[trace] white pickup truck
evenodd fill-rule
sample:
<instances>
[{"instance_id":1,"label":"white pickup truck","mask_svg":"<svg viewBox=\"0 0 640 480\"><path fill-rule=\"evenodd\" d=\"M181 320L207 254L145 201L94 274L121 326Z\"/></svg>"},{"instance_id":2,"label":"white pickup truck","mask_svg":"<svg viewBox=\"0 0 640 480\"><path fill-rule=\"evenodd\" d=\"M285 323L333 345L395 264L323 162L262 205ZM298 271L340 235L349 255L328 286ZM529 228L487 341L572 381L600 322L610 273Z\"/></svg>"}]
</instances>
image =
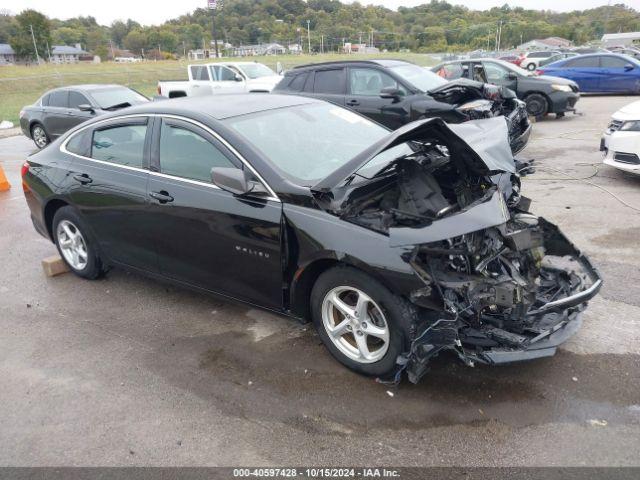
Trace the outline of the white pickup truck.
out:
<instances>
[{"instance_id":1,"label":"white pickup truck","mask_svg":"<svg viewBox=\"0 0 640 480\"><path fill-rule=\"evenodd\" d=\"M215 94L251 92L270 92L283 77L277 74L264 64L253 62L219 62L221 63L198 64L188 66L188 81L159 81L157 90L159 95L168 98L174 98L188 96L203 96Z\"/></svg>"}]
</instances>

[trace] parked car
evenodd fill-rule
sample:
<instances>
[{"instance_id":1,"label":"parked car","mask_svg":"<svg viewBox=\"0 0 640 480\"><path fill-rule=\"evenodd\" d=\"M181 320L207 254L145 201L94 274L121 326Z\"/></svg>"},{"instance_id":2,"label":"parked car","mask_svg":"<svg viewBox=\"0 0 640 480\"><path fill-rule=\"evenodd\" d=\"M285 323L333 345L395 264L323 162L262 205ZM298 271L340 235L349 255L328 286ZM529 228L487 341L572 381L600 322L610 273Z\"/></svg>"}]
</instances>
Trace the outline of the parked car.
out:
<instances>
[{"instance_id":1,"label":"parked car","mask_svg":"<svg viewBox=\"0 0 640 480\"><path fill-rule=\"evenodd\" d=\"M545 59L549 58L560 53L559 51L535 51L523 53L520 57L519 60L516 64L521 67L527 70L531 71L535 71L538 67L541 61Z\"/></svg>"},{"instance_id":2,"label":"parked car","mask_svg":"<svg viewBox=\"0 0 640 480\"><path fill-rule=\"evenodd\" d=\"M20 124L23 134L32 139L38 148L42 148L75 126L94 117L116 110L148 102L148 98L136 91L126 87L118 85L94 84L96 85L78 85L50 90L41 97L32 105L23 107L19 114Z\"/></svg>"},{"instance_id":3,"label":"parked car","mask_svg":"<svg viewBox=\"0 0 640 480\"><path fill-rule=\"evenodd\" d=\"M394 130L417 119L437 117L451 123L459 123L475 119L505 116L509 125L509 136L513 152L517 153L525 147L532 129L524 106L511 91L468 80L449 82L427 70L409 62L394 60L372 60L368 61L343 61L313 64L297 67L287 72L282 81L274 88L274 93L294 94L317 98L350 108Z\"/></svg>"},{"instance_id":4,"label":"parked car","mask_svg":"<svg viewBox=\"0 0 640 480\"><path fill-rule=\"evenodd\" d=\"M629 93L640 94L640 62L625 55L608 53L610 54L595 54L583 55L553 63L540 69L540 73L544 75L551 75L568 79L577 83L583 92L606 93Z\"/></svg>"},{"instance_id":5,"label":"parked car","mask_svg":"<svg viewBox=\"0 0 640 480\"><path fill-rule=\"evenodd\" d=\"M159 81L157 89L158 94L165 97L170 98L189 96L204 96L216 94L252 92L270 92L282 77L265 65L257 62L222 62L218 63L188 65L188 81Z\"/></svg>"},{"instance_id":6,"label":"parked car","mask_svg":"<svg viewBox=\"0 0 640 480\"><path fill-rule=\"evenodd\" d=\"M560 60L573 57L578 56L579 54L572 52L562 52L547 58L540 60L539 65L539 67L541 67Z\"/></svg>"},{"instance_id":7,"label":"parked car","mask_svg":"<svg viewBox=\"0 0 640 480\"><path fill-rule=\"evenodd\" d=\"M499 57L499 60L505 61L511 63L518 65L521 60L521 57L517 55L507 55L505 56Z\"/></svg>"},{"instance_id":8,"label":"parked car","mask_svg":"<svg viewBox=\"0 0 640 480\"><path fill-rule=\"evenodd\" d=\"M604 163L611 166L631 173L640 174L640 101L636 101L625 106L613 114L607 128L602 137L600 146L600 150L605 153Z\"/></svg>"},{"instance_id":9,"label":"parked car","mask_svg":"<svg viewBox=\"0 0 640 480\"><path fill-rule=\"evenodd\" d=\"M628 46L617 46L615 47L610 47L609 50L610 52L629 56L636 59L636 60L640 60L640 49L634 47Z\"/></svg>"},{"instance_id":10,"label":"parked car","mask_svg":"<svg viewBox=\"0 0 640 480\"><path fill-rule=\"evenodd\" d=\"M303 320L312 320L325 346L343 365L363 374L389 378L406 369L412 382L423 376L427 362L441 351L451 350L466 362L496 364L549 356L579 328L585 304L603 284L596 270L556 226L526 211L503 119L496 118L449 126L440 119L419 120L393 132L363 116L333 104L300 96L248 94L154 102L94 120L59 138L53 145L29 157L22 169L23 188L36 230L54 243L72 272L83 278L94 279L115 265L204 292L211 292Z\"/></svg>"},{"instance_id":11,"label":"parked car","mask_svg":"<svg viewBox=\"0 0 640 480\"><path fill-rule=\"evenodd\" d=\"M506 87L516 92L518 98L524 101L529 114L538 117L553 113L559 117L570 111L575 111L575 106L580 97L579 88L575 82L562 78L540 75L530 72L510 63L492 59L481 59L472 61L444 63L432 68L434 72L446 79L467 78L490 83Z\"/></svg>"}]
</instances>

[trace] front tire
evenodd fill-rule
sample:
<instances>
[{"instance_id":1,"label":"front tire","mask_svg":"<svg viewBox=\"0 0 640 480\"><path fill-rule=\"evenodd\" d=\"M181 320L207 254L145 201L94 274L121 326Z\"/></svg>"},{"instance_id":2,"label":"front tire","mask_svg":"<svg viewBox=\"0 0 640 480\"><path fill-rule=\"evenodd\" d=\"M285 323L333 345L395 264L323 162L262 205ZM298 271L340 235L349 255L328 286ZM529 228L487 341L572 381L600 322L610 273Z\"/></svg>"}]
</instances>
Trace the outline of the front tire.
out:
<instances>
[{"instance_id":1,"label":"front tire","mask_svg":"<svg viewBox=\"0 0 640 480\"><path fill-rule=\"evenodd\" d=\"M53 234L55 243L62 258L73 273L85 279L97 279L103 272L102 262L99 257L95 243L88 229L79 214L71 206L65 206L56 211L53 220Z\"/></svg>"},{"instance_id":2,"label":"front tire","mask_svg":"<svg viewBox=\"0 0 640 480\"><path fill-rule=\"evenodd\" d=\"M534 71L536 68L536 64L534 63L529 63L526 68L527 68L528 71Z\"/></svg>"},{"instance_id":3,"label":"front tire","mask_svg":"<svg viewBox=\"0 0 640 480\"><path fill-rule=\"evenodd\" d=\"M394 374L397 369L397 357L409 349L412 329L417 320L417 313L414 307L405 300L389 291L385 286L361 271L348 267L340 266L326 271L317 279L311 294L311 304L313 323L321 339L332 355L341 363L352 370L368 376L388 377Z\"/></svg>"},{"instance_id":4,"label":"front tire","mask_svg":"<svg viewBox=\"0 0 640 480\"><path fill-rule=\"evenodd\" d=\"M536 117L542 117L548 113L548 102L545 96L541 94L537 93L532 93L527 96L524 100L526 104L526 108L529 115Z\"/></svg>"},{"instance_id":5,"label":"front tire","mask_svg":"<svg viewBox=\"0 0 640 480\"><path fill-rule=\"evenodd\" d=\"M32 127L31 131L31 135L33 140L35 144L39 149L43 149L45 147L50 143L50 139L43 126L37 123Z\"/></svg>"}]
</instances>

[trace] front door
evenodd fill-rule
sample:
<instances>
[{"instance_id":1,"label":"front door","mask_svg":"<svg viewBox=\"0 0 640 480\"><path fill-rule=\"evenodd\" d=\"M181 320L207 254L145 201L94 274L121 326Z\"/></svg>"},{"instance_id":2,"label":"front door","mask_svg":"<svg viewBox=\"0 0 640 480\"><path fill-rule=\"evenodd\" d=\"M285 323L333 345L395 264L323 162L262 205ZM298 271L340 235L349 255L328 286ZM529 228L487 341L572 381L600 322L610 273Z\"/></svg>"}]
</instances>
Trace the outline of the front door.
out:
<instances>
[{"instance_id":1,"label":"front door","mask_svg":"<svg viewBox=\"0 0 640 480\"><path fill-rule=\"evenodd\" d=\"M67 150L75 155L71 168L71 174L73 186L70 191L70 197L95 235L102 253L115 262L144 270L157 271L157 258L147 234L149 229L147 185L149 175L146 166L148 119L144 117L133 117L126 119L119 119L84 130L72 136L66 146Z\"/></svg>"},{"instance_id":2,"label":"front door","mask_svg":"<svg viewBox=\"0 0 640 480\"><path fill-rule=\"evenodd\" d=\"M152 163L148 192L152 202L151 211L152 234L158 255L161 272L166 276L208 290L277 309L282 307L282 270L280 258L281 222L282 209L279 201L262 197L238 197L213 185L210 172L213 167L243 168L243 163L208 131L187 121L165 118L154 133Z\"/></svg>"},{"instance_id":3,"label":"front door","mask_svg":"<svg viewBox=\"0 0 640 480\"><path fill-rule=\"evenodd\" d=\"M407 122L409 112L404 109L404 103L396 99L379 97L384 88L394 88L399 90L406 96L409 92L392 77L379 69L364 67L351 68L349 70L349 89L346 99L345 105L392 129L396 129L403 125Z\"/></svg>"},{"instance_id":4,"label":"front door","mask_svg":"<svg viewBox=\"0 0 640 480\"><path fill-rule=\"evenodd\" d=\"M80 105L92 105L90 101L81 93L70 89L69 96L69 106L67 112L67 130L68 130L94 117L95 113L91 111L84 111L79 108Z\"/></svg>"},{"instance_id":5,"label":"front door","mask_svg":"<svg viewBox=\"0 0 640 480\"><path fill-rule=\"evenodd\" d=\"M511 70L499 64L491 62L481 62L484 68L484 82L492 83L493 84L506 87L516 92L517 90L517 78ZM483 80L477 79L479 81L483 81Z\"/></svg>"},{"instance_id":6,"label":"front door","mask_svg":"<svg viewBox=\"0 0 640 480\"><path fill-rule=\"evenodd\" d=\"M640 81L640 70L636 64L619 57L609 56L605 55L600 57L600 66L602 71L599 88L600 91L616 92L631 92L636 93L638 90L638 85Z\"/></svg>"},{"instance_id":7,"label":"front door","mask_svg":"<svg viewBox=\"0 0 640 480\"><path fill-rule=\"evenodd\" d=\"M68 103L69 91L65 89L50 92L48 105L45 108L45 113L43 117L43 125L48 135L53 139L57 138L68 130L69 121L68 112Z\"/></svg>"},{"instance_id":8,"label":"front door","mask_svg":"<svg viewBox=\"0 0 640 480\"><path fill-rule=\"evenodd\" d=\"M244 92L247 90L245 81L240 73L234 71L228 67L223 65L215 65L211 67L213 74L214 81L212 82L213 93L239 93Z\"/></svg>"}]
</instances>

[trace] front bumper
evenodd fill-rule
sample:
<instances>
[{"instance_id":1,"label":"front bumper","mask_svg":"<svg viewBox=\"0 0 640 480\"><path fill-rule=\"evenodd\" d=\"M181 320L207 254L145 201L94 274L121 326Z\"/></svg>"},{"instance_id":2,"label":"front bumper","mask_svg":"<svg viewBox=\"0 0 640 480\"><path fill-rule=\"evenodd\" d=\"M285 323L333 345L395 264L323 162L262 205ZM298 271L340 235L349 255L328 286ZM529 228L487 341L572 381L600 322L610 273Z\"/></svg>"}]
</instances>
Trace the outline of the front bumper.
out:
<instances>
[{"instance_id":1,"label":"front bumper","mask_svg":"<svg viewBox=\"0 0 640 480\"><path fill-rule=\"evenodd\" d=\"M576 110L575 106L580 98L580 92L565 92L555 91L548 95L550 101L549 108L549 113L563 113Z\"/></svg>"},{"instance_id":2,"label":"front bumper","mask_svg":"<svg viewBox=\"0 0 640 480\"><path fill-rule=\"evenodd\" d=\"M600 151L604 152L604 156L603 163L618 169L631 173L640 174L640 132L624 131L612 131L608 129L603 135L600 142Z\"/></svg>"}]
</instances>

